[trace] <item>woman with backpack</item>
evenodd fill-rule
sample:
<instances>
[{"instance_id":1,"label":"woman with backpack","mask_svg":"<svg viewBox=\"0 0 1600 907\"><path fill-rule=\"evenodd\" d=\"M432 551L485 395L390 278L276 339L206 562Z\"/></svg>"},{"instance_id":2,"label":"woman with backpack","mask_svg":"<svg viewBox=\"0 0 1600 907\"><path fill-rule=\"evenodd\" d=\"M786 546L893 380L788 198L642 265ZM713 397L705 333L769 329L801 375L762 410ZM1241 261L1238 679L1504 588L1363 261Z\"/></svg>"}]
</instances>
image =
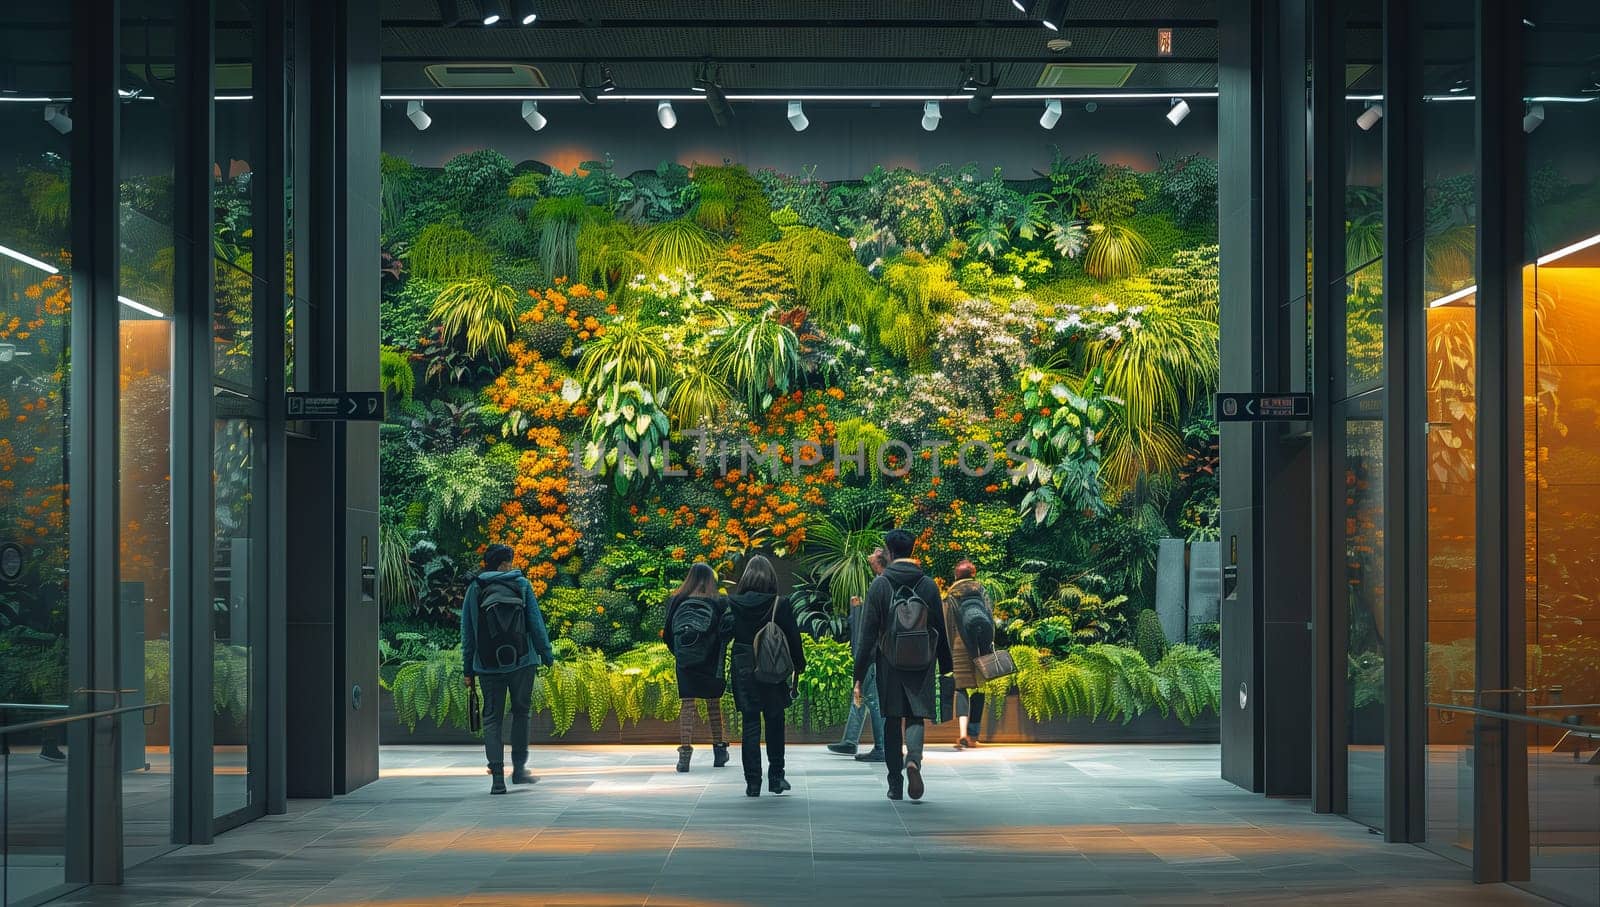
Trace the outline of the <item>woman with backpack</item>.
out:
<instances>
[{"instance_id":1,"label":"woman with backpack","mask_svg":"<svg viewBox=\"0 0 1600 907\"><path fill-rule=\"evenodd\" d=\"M985 697L979 688L982 682L975 666L975 657L993 650L993 609L986 591L975 578L976 566L969 560L964 558L956 564L954 572L955 582L947 589L944 601L946 626L951 628L950 645L954 669L954 683L957 694L956 712L959 734L955 749L978 748Z\"/></svg>"},{"instance_id":2,"label":"woman with backpack","mask_svg":"<svg viewBox=\"0 0 1600 907\"><path fill-rule=\"evenodd\" d=\"M676 660L676 676L681 702L677 772L688 772L693 751L692 742L697 700L705 700L713 743L714 767L723 767L730 760L720 700L725 692L725 645L721 633L727 603L719 588L715 570L705 563L695 563L667 604L663 639Z\"/></svg>"},{"instance_id":3,"label":"woman with backpack","mask_svg":"<svg viewBox=\"0 0 1600 907\"><path fill-rule=\"evenodd\" d=\"M805 668L805 658L798 627L788 599L779 594L776 572L768 558L757 554L748 560L735 590L729 597L728 616L725 621L732 644L731 662L734 701L742 717L742 761L749 797L760 797L762 776L760 745L764 725L768 760L768 790L777 795L791 788L784 771L784 711L797 695L798 680Z\"/></svg>"}]
</instances>

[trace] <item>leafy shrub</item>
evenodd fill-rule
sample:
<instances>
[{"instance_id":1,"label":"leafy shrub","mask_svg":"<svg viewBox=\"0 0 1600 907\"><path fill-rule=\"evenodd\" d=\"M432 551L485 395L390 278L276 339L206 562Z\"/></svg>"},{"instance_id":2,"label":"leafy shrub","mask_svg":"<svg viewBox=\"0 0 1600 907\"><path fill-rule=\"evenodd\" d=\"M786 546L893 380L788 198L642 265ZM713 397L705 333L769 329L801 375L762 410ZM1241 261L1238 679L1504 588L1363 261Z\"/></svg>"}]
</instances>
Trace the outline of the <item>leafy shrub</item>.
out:
<instances>
[{"instance_id":1,"label":"leafy shrub","mask_svg":"<svg viewBox=\"0 0 1600 907\"><path fill-rule=\"evenodd\" d=\"M461 342L469 356L498 359L505 356L508 338L516 313L517 295L511 287L487 276L452 282L439 293L430 311L430 317L441 322L442 336L445 342Z\"/></svg>"},{"instance_id":2,"label":"leafy shrub","mask_svg":"<svg viewBox=\"0 0 1600 907\"><path fill-rule=\"evenodd\" d=\"M1139 613L1135 626L1134 634L1137 648L1148 663L1154 664L1160 661L1167 651L1168 643L1157 613L1151 609L1143 609Z\"/></svg>"},{"instance_id":3,"label":"leafy shrub","mask_svg":"<svg viewBox=\"0 0 1600 907\"><path fill-rule=\"evenodd\" d=\"M438 282L412 277L404 282L397 291L384 297L380 309L380 343L393 348L412 348L434 332L436 325L430 317L430 311L442 285Z\"/></svg>"},{"instance_id":4,"label":"leafy shrub","mask_svg":"<svg viewBox=\"0 0 1600 907\"><path fill-rule=\"evenodd\" d=\"M424 228L412 244L406 255L412 277L427 280L451 280L481 277L489 271L493 259L482 242L462 227L447 223L436 223Z\"/></svg>"},{"instance_id":5,"label":"leafy shrub","mask_svg":"<svg viewBox=\"0 0 1600 907\"><path fill-rule=\"evenodd\" d=\"M446 197L452 199L469 218L478 219L502 205L508 197L507 190L515 167L501 152L491 149L483 149L455 156L444 165L442 179L442 189Z\"/></svg>"},{"instance_id":6,"label":"leafy shrub","mask_svg":"<svg viewBox=\"0 0 1600 907\"><path fill-rule=\"evenodd\" d=\"M418 464L423 479L426 498L426 525L434 533L453 527L469 528L486 520L495 513L510 495L516 472L515 450L506 445L498 445L485 456L473 449L460 448L441 454L423 455Z\"/></svg>"},{"instance_id":7,"label":"leafy shrub","mask_svg":"<svg viewBox=\"0 0 1600 907\"><path fill-rule=\"evenodd\" d=\"M1191 155L1163 161L1157 174L1157 197L1172 213L1181 224L1188 225L1215 221L1217 216L1218 190L1218 166L1215 160L1199 155Z\"/></svg>"},{"instance_id":8,"label":"leafy shrub","mask_svg":"<svg viewBox=\"0 0 1600 907\"><path fill-rule=\"evenodd\" d=\"M690 176L699 193L699 200L693 212L694 221L706 229L748 247L768 241L775 236L776 230L770 218L771 210L760 185L743 165L706 166L697 164Z\"/></svg>"},{"instance_id":9,"label":"leafy shrub","mask_svg":"<svg viewBox=\"0 0 1600 907\"><path fill-rule=\"evenodd\" d=\"M540 265L544 273L552 277L579 277L581 270L578 247L578 238L585 225L606 220L608 215L602 210L588 205L581 195L544 197L535 203L530 213L528 223L536 238Z\"/></svg>"}]
</instances>

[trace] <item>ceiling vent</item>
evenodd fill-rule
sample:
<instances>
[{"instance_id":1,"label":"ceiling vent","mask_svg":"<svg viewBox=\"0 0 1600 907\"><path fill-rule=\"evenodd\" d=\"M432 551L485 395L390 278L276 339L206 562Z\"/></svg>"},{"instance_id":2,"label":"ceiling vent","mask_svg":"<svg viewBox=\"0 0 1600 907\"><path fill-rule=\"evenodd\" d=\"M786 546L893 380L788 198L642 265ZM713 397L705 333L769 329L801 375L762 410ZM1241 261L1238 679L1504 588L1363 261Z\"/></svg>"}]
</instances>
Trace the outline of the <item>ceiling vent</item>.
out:
<instances>
[{"instance_id":1,"label":"ceiling vent","mask_svg":"<svg viewBox=\"0 0 1600 907\"><path fill-rule=\"evenodd\" d=\"M516 63L452 63L427 65L424 72L436 87L443 89L472 90L510 89L542 89L548 87L548 82L539 70L526 64Z\"/></svg>"},{"instance_id":2,"label":"ceiling vent","mask_svg":"<svg viewBox=\"0 0 1600 907\"><path fill-rule=\"evenodd\" d=\"M1136 69L1137 64L1127 63L1052 63L1045 66L1037 83L1039 88L1064 89L1092 89L1096 90L1122 88Z\"/></svg>"}]
</instances>

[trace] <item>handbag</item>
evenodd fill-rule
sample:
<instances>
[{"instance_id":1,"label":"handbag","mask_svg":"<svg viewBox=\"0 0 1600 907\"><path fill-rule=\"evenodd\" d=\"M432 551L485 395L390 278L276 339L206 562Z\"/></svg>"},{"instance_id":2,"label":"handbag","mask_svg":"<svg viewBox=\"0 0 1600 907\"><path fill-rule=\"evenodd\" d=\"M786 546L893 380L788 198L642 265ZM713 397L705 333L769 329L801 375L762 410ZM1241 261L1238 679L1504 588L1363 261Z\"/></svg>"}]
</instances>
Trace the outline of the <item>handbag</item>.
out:
<instances>
[{"instance_id":1,"label":"handbag","mask_svg":"<svg viewBox=\"0 0 1600 907\"><path fill-rule=\"evenodd\" d=\"M1013 658L1008 650L1000 649L988 654L977 656L973 659L975 672L984 684L1016 673L1017 667Z\"/></svg>"}]
</instances>

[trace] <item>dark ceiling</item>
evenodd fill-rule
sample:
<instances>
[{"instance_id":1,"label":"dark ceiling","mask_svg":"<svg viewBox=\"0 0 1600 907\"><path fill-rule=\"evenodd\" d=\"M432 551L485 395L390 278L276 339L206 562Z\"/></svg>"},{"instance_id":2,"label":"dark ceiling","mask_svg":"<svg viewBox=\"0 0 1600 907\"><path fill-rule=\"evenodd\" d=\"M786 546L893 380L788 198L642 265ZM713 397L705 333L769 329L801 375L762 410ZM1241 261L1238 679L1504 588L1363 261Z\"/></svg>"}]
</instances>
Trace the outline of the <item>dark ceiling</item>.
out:
<instances>
[{"instance_id":1,"label":"dark ceiling","mask_svg":"<svg viewBox=\"0 0 1600 907\"><path fill-rule=\"evenodd\" d=\"M965 62L991 67L999 90L1039 88L1050 64L1134 64L1119 88L1135 91L1211 91L1216 85L1216 0L1076 0L1069 4L1068 24L1058 35L1016 10L1010 0L803 0L702 0L673 3L627 0L533 0L540 19L533 25L479 26L478 0L456 0L465 25L442 26L439 0L384 0L384 89L389 92L439 88L426 69L430 64L474 62L527 64L537 70L551 88L572 90L582 81L594 83L599 64L606 64L622 91L683 91L691 86L698 63L720 61L723 86L731 92L771 90L948 91L957 87ZM1048 73L1066 81L1049 83L1062 90L1105 73L1090 67ZM1158 56L1157 29L1173 28L1172 55ZM1054 51L1045 43L1052 38L1067 38L1071 47Z\"/></svg>"}]
</instances>

